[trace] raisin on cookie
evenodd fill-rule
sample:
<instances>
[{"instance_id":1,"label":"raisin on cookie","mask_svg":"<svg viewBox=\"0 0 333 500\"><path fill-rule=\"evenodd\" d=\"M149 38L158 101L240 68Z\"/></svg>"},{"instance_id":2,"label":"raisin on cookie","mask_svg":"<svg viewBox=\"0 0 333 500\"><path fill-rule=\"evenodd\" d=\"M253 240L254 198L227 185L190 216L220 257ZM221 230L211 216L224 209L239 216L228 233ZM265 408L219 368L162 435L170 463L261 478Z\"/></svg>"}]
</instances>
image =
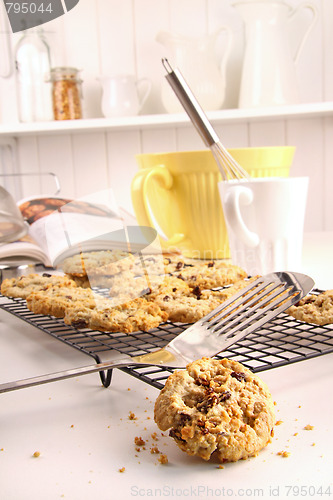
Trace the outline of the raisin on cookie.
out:
<instances>
[{"instance_id":1,"label":"raisin on cookie","mask_svg":"<svg viewBox=\"0 0 333 500\"><path fill-rule=\"evenodd\" d=\"M238 362L226 359L216 360L209 358L203 358L189 364L185 370L176 371L169 376L155 403L154 418L159 428L163 431L170 429L169 434L181 449L190 455L196 455L208 461L214 453L219 462L232 462L254 456L270 442L275 422L274 404L270 393L265 383L257 376Z\"/></svg>"}]
</instances>

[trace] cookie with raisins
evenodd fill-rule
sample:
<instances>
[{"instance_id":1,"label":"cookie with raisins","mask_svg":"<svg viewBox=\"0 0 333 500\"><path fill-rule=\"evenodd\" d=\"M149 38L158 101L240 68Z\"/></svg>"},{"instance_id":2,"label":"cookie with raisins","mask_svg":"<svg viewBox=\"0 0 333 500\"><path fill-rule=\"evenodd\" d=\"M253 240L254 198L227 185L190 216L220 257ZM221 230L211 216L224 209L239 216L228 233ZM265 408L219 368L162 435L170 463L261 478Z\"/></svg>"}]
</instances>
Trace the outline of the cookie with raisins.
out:
<instances>
[{"instance_id":1,"label":"cookie with raisins","mask_svg":"<svg viewBox=\"0 0 333 500\"><path fill-rule=\"evenodd\" d=\"M232 462L254 456L271 441L275 421L274 404L269 390L263 381L240 363L227 359L217 360L209 358L203 358L189 364L185 370L176 371L170 375L155 404L154 413L155 422L162 431L170 429L169 434L183 451L191 455L196 455L208 461L214 453L219 462Z\"/></svg>"},{"instance_id":2,"label":"cookie with raisins","mask_svg":"<svg viewBox=\"0 0 333 500\"><path fill-rule=\"evenodd\" d=\"M290 307L286 312L298 320L319 325L333 324L333 290L328 290L317 295L310 294L300 300L297 304Z\"/></svg>"}]
</instances>

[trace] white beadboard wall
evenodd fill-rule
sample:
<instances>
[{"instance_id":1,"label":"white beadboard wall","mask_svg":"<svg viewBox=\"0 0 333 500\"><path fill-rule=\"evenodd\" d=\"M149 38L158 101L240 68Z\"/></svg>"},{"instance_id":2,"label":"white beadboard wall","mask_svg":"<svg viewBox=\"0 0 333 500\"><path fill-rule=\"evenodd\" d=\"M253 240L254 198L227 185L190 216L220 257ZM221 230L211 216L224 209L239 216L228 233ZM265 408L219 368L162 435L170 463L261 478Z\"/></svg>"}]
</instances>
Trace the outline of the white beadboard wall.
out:
<instances>
[{"instance_id":1,"label":"white beadboard wall","mask_svg":"<svg viewBox=\"0 0 333 500\"><path fill-rule=\"evenodd\" d=\"M71 12L44 26L53 53L53 65L72 65L82 70L85 118L101 118L101 89L98 77L102 75L135 74L138 78L149 77L154 85L141 114L160 114L165 112L160 97L160 87L165 75L160 59L167 54L162 46L155 41L156 34L162 29L191 36L199 36L212 33L223 25L229 25L234 32L233 48L227 67L227 86L224 110L237 107L244 43L243 24L231 0L81 0ZM135 155L139 153L195 149L203 149L203 144L192 124L105 131L26 135L17 138L17 169L21 172L54 172L59 178L62 188L61 195L68 197L80 197L112 186L119 204L131 212L130 183L137 169ZM225 146L230 147L290 145L297 146L291 176L305 175L311 178L305 229L309 231L333 230L333 198L331 194L333 183L333 116L310 118L281 118L229 123L215 126ZM306 43L297 66L301 103L333 101L333 0L310 0L318 8L319 18ZM18 122L17 114L14 76L0 79L0 119L3 124ZM49 178L41 176L24 178L22 196L43 193L49 189ZM294 28L293 43L299 37L307 20L305 15ZM13 49L21 34L11 35ZM288 1L295 8L303 2L297 0ZM0 167L5 170L3 156Z\"/></svg>"}]
</instances>

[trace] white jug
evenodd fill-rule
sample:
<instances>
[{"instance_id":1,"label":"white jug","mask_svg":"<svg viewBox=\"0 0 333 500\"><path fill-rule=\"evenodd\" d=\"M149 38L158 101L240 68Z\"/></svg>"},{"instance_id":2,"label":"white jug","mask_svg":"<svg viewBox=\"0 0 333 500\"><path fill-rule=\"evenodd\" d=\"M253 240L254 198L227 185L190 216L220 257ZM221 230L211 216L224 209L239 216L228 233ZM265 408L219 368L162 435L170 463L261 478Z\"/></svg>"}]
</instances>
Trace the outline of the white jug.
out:
<instances>
[{"instance_id":1,"label":"white jug","mask_svg":"<svg viewBox=\"0 0 333 500\"><path fill-rule=\"evenodd\" d=\"M303 3L293 10L285 1L275 0L246 0L233 3L234 7L240 12L245 24L245 35L246 43L242 71L239 101L239 108L292 104L299 102L299 97L296 70L296 64L305 42L317 18L317 10L312 4ZM309 9L312 14L312 19L305 32L299 44L295 56L292 53L288 38L288 24L304 9Z\"/></svg>"},{"instance_id":2,"label":"white jug","mask_svg":"<svg viewBox=\"0 0 333 500\"><path fill-rule=\"evenodd\" d=\"M103 92L102 95L102 102L101 104L103 115L108 118L119 116L133 116L139 113L150 92L152 86L151 81L147 78L136 79L135 75L118 75L113 77L105 76L100 78Z\"/></svg>"},{"instance_id":3,"label":"white jug","mask_svg":"<svg viewBox=\"0 0 333 500\"><path fill-rule=\"evenodd\" d=\"M210 36L198 38L192 38L163 31L159 32L156 37L156 41L162 44L166 48L167 56L173 66L178 68L181 72L190 88L200 104L205 111L216 110L221 108L225 98L226 76L226 65L231 48L233 35L231 29L227 26L222 26L217 32ZM177 113L185 111L166 80L165 79L162 83L161 96L162 102L167 112L172 113ZM227 35L227 39L223 56L219 62L217 61L216 48L217 39L224 31Z\"/></svg>"}]
</instances>

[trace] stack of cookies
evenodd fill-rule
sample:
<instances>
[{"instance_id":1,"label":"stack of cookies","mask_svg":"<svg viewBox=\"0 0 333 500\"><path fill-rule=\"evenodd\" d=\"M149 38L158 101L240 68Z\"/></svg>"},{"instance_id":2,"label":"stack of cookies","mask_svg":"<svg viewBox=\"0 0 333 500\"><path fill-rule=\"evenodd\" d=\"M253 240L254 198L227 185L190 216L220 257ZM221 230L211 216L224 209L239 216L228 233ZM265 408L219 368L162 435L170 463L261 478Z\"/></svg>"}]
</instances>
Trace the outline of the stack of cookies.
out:
<instances>
[{"instance_id":1,"label":"stack of cookies","mask_svg":"<svg viewBox=\"0 0 333 500\"><path fill-rule=\"evenodd\" d=\"M64 319L65 323L77 327L114 332L146 331L168 320L173 322L192 323L200 319L249 283L245 271L237 266L221 261L201 261L186 259L179 255L136 255L122 251L101 251L81 253L65 260L62 267L63 275L34 274L6 280L1 284L1 293L5 296L26 298L28 308L35 313L56 316ZM333 322L333 291L329 290L318 295L309 295L286 311L299 320L322 325Z\"/></svg>"},{"instance_id":2,"label":"stack of cookies","mask_svg":"<svg viewBox=\"0 0 333 500\"><path fill-rule=\"evenodd\" d=\"M236 266L218 261L188 261L182 257L161 255L137 256L124 252L102 251L96 252L82 253L66 259L63 264L64 275L34 274L6 280L1 284L1 293L5 296L26 298L28 308L35 313L55 316L64 319L65 323L77 327L113 332L118 331L127 333L140 330L147 331L168 320L175 322L193 323L215 308L233 293L247 284L245 271Z\"/></svg>"}]
</instances>

